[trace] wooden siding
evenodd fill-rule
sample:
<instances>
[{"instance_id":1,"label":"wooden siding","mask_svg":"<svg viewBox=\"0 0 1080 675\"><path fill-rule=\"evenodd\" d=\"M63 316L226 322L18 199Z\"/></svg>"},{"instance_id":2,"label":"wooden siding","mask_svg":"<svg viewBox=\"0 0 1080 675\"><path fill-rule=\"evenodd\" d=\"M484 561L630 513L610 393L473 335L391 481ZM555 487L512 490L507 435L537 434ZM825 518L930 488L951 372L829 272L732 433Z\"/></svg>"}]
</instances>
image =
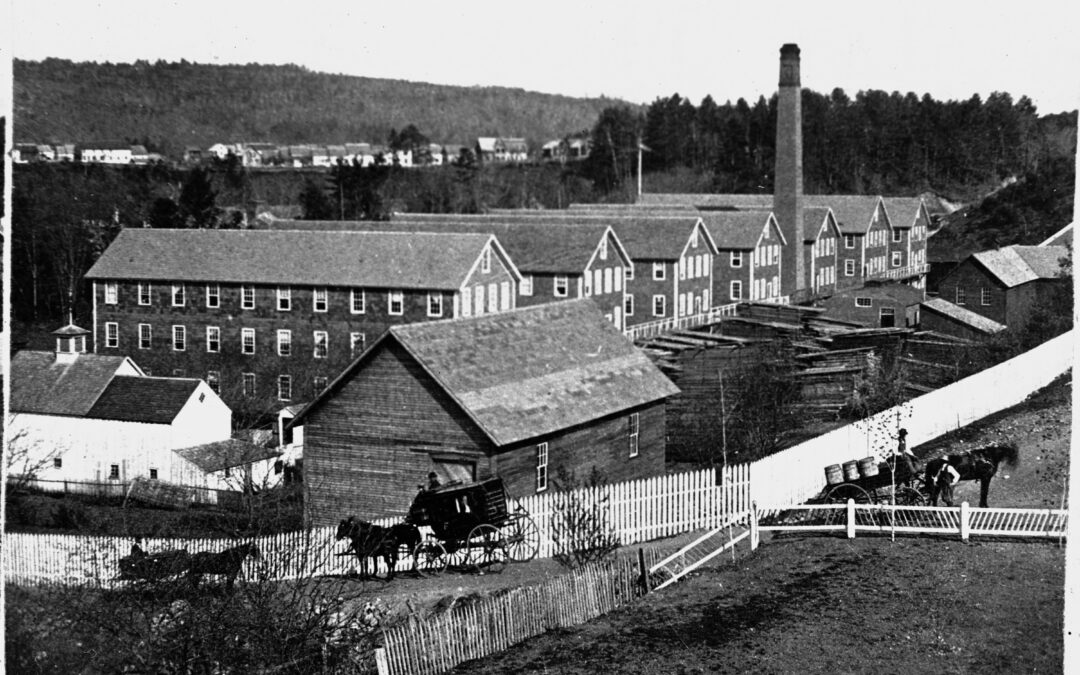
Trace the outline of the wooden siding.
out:
<instances>
[{"instance_id":1,"label":"wooden siding","mask_svg":"<svg viewBox=\"0 0 1080 675\"><path fill-rule=\"evenodd\" d=\"M863 272L863 246L865 237L861 235L851 235L854 240L854 248L846 248L845 243L846 235L841 234L838 240L837 259L837 287L842 288L856 286L861 286L864 279ZM845 274L846 260L854 260L854 273L851 277Z\"/></svg>"},{"instance_id":2,"label":"wooden siding","mask_svg":"<svg viewBox=\"0 0 1080 675\"><path fill-rule=\"evenodd\" d=\"M959 265L942 280L938 290L940 298L1000 323L1008 326L1008 296L1015 293L1015 289L1007 289L994 277L970 257ZM983 305L981 295L983 288L989 289L990 305ZM964 304L957 303L957 289L962 289L964 293Z\"/></svg>"},{"instance_id":3,"label":"wooden siding","mask_svg":"<svg viewBox=\"0 0 1080 675\"><path fill-rule=\"evenodd\" d=\"M731 267L731 249L721 249L713 260L714 297L711 303L714 307L731 302L744 301L750 299L751 283L751 270L753 263L753 250L741 250L735 251L742 254L742 262L740 267ZM741 295L738 299L730 296L731 281L742 281Z\"/></svg>"}]
</instances>

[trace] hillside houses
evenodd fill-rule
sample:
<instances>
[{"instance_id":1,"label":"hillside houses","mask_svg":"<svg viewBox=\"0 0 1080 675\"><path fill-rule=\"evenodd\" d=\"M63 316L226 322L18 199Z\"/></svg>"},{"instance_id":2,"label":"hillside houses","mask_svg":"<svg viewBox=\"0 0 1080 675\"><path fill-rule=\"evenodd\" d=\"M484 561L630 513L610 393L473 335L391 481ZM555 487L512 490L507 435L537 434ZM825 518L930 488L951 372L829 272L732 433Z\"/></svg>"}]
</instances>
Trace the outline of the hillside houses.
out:
<instances>
[{"instance_id":1,"label":"hillside houses","mask_svg":"<svg viewBox=\"0 0 1080 675\"><path fill-rule=\"evenodd\" d=\"M664 472L665 438L665 401L679 390L607 321L589 298L527 307L501 314L392 327L291 422L304 427L305 508L308 522L318 525L331 524L352 513L373 517L404 515L418 484L425 484L428 472L435 472L443 482L501 476L510 495L523 496L558 489L561 472L570 470L580 477L595 469L611 482L655 475Z\"/></svg>"},{"instance_id":2,"label":"hillside houses","mask_svg":"<svg viewBox=\"0 0 1080 675\"><path fill-rule=\"evenodd\" d=\"M507 163L520 163L528 160L529 150L527 142L524 138L498 137L479 137L474 146L477 159L482 162Z\"/></svg>"},{"instance_id":3,"label":"hillside houses","mask_svg":"<svg viewBox=\"0 0 1080 675\"><path fill-rule=\"evenodd\" d=\"M516 308L521 275L495 237L483 234L128 229L123 231L85 276L93 284L94 352L107 355L133 355L154 374L201 377L232 406L259 403L268 414L291 402L309 400L390 325L501 312Z\"/></svg>"}]
</instances>

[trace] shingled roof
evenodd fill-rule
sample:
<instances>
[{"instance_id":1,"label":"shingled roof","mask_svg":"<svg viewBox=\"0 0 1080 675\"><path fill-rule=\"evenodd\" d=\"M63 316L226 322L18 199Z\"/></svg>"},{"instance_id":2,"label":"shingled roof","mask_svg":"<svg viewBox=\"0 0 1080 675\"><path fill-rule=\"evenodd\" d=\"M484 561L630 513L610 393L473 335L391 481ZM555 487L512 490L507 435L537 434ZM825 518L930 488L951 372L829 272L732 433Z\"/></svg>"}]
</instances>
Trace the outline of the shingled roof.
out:
<instances>
[{"instance_id":1,"label":"shingled roof","mask_svg":"<svg viewBox=\"0 0 1080 675\"><path fill-rule=\"evenodd\" d=\"M275 457L282 455L279 451L243 440L235 439L228 439L197 446L175 450L177 454L194 464L206 473L210 473Z\"/></svg>"},{"instance_id":2,"label":"shingled roof","mask_svg":"<svg viewBox=\"0 0 1080 675\"><path fill-rule=\"evenodd\" d=\"M1067 249L1062 246L1023 246L1016 245L998 249L979 252L972 255L986 270L1008 288L1039 279L1051 279L1057 277L1061 269L1060 260L1067 255Z\"/></svg>"},{"instance_id":3,"label":"shingled roof","mask_svg":"<svg viewBox=\"0 0 1080 675\"><path fill-rule=\"evenodd\" d=\"M87 415L120 370L127 364L137 372L137 368L127 357L92 354L80 354L75 360L68 362L57 362L55 353L42 351L20 351L11 358L10 369L10 410L14 413L23 413L82 417Z\"/></svg>"},{"instance_id":4,"label":"shingled roof","mask_svg":"<svg viewBox=\"0 0 1080 675\"><path fill-rule=\"evenodd\" d=\"M755 248L767 223L771 224L783 243L784 239L782 233L775 225L775 220L770 213L759 211L732 211L728 212L711 212L701 214L702 219L718 249L751 250Z\"/></svg>"},{"instance_id":5,"label":"shingled roof","mask_svg":"<svg viewBox=\"0 0 1080 675\"><path fill-rule=\"evenodd\" d=\"M829 216L831 210L827 207L810 207L804 209L803 217L804 219L805 243L809 243L816 242L821 228L825 221ZM830 220L835 224L835 216ZM837 226L837 234L840 230Z\"/></svg>"},{"instance_id":6,"label":"shingled roof","mask_svg":"<svg viewBox=\"0 0 1080 675\"><path fill-rule=\"evenodd\" d=\"M297 424L328 397L387 341L397 341L484 432L499 447L583 424L677 394L679 390L606 319L590 298L534 306L494 315L392 327L291 423Z\"/></svg>"},{"instance_id":7,"label":"shingled roof","mask_svg":"<svg viewBox=\"0 0 1080 675\"><path fill-rule=\"evenodd\" d=\"M201 382L197 379L123 376L116 376L109 384L85 416L92 418L156 424L171 424L193 395Z\"/></svg>"},{"instance_id":8,"label":"shingled roof","mask_svg":"<svg viewBox=\"0 0 1080 675\"><path fill-rule=\"evenodd\" d=\"M884 204L892 226L896 229L910 229L914 224L923 206L923 200L918 197L883 197Z\"/></svg>"},{"instance_id":9,"label":"shingled roof","mask_svg":"<svg viewBox=\"0 0 1080 675\"><path fill-rule=\"evenodd\" d=\"M930 298L921 303L924 309L929 309L957 322L985 333L992 334L1005 330L1006 326L965 308L954 304L941 298Z\"/></svg>"},{"instance_id":10,"label":"shingled roof","mask_svg":"<svg viewBox=\"0 0 1080 675\"><path fill-rule=\"evenodd\" d=\"M124 229L86 275L88 279L137 279L173 281L378 287L455 290L463 284L491 236L480 234L413 234L373 232L234 230Z\"/></svg>"}]
</instances>

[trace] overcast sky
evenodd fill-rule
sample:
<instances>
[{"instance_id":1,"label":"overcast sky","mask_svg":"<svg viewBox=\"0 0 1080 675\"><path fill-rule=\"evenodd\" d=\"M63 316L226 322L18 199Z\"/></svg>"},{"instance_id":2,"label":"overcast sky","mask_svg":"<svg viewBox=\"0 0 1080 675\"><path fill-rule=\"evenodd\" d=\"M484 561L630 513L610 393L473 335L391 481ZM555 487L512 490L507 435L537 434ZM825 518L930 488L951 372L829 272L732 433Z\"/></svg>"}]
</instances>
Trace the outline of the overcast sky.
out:
<instances>
[{"instance_id":1,"label":"overcast sky","mask_svg":"<svg viewBox=\"0 0 1080 675\"><path fill-rule=\"evenodd\" d=\"M606 95L643 103L678 92L697 103L708 93L719 102L770 94L776 90L779 46L796 41L803 51L803 85L823 93L840 86L851 95L862 89L928 93L939 99L964 99L998 90L1031 97L1042 114L1077 108L1080 95L1080 30L1076 0L973 1L945 0L880 3L818 0L714 0L539 1L530 2L367 0L277 3L222 0L10 0L15 19L11 36L14 57L37 60L49 57L97 61L186 60L204 63L295 63L320 71L460 85L501 85L576 96Z\"/></svg>"}]
</instances>

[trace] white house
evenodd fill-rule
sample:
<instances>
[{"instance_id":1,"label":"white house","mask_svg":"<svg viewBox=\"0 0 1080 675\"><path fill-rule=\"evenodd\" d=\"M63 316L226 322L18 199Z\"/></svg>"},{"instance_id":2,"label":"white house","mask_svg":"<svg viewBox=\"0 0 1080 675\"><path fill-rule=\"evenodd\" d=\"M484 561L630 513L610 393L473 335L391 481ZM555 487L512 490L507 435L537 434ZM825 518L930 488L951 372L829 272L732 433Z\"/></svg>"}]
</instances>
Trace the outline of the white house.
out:
<instances>
[{"instance_id":1,"label":"white house","mask_svg":"<svg viewBox=\"0 0 1080 675\"><path fill-rule=\"evenodd\" d=\"M133 160L132 148L130 144L118 143L83 144L78 148L81 161L88 163L123 164L131 164Z\"/></svg>"},{"instance_id":2,"label":"white house","mask_svg":"<svg viewBox=\"0 0 1080 675\"><path fill-rule=\"evenodd\" d=\"M93 354L85 352L86 330L70 324L53 333L57 339L56 352L20 351L12 357L10 367L10 397L7 432L9 476L33 474L43 489L50 489L49 481L125 483L139 477L208 488L214 482L192 474L189 460L173 451L231 439L231 410L202 379L149 377L128 357Z\"/></svg>"}]
</instances>

